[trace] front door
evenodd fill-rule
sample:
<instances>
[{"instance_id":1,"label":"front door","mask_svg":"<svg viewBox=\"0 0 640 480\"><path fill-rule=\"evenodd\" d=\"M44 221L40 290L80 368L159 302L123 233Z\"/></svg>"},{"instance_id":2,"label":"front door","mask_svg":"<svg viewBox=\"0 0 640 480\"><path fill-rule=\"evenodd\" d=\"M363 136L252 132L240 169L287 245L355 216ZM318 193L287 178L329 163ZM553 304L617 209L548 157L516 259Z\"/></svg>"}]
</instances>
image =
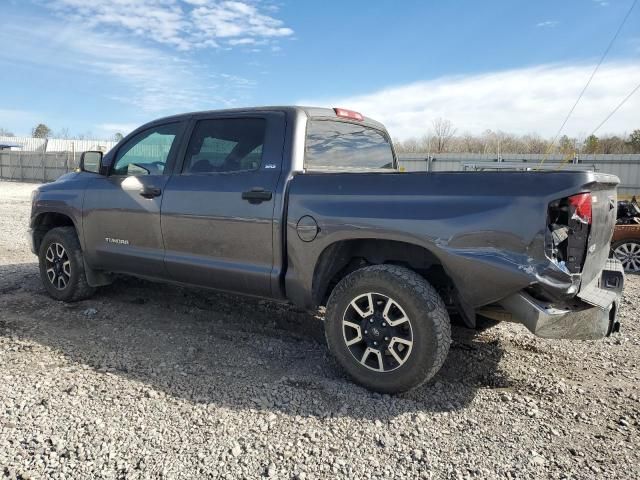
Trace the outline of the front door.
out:
<instances>
[{"instance_id":1,"label":"front door","mask_svg":"<svg viewBox=\"0 0 640 480\"><path fill-rule=\"evenodd\" d=\"M176 172L166 186L162 209L162 228L166 251L165 262L170 277L177 281L260 296L269 296L271 292L271 275L273 267L273 224L277 185L281 171L284 136L284 113L265 113L260 115L225 117L200 117L196 122L184 156L180 173Z\"/></svg>"},{"instance_id":2,"label":"front door","mask_svg":"<svg viewBox=\"0 0 640 480\"><path fill-rule=\"evenodd\" d=\"M160 223L160 207L179 139L183 123L168 123L149 128L135 135L117 149L108 176L101 176L91 180L86 190L83 208L83 221L86 259L92 267L108 271L128 273L160 278L166 276L164 265L164 248Z\"/></svg>"}]
</instances>

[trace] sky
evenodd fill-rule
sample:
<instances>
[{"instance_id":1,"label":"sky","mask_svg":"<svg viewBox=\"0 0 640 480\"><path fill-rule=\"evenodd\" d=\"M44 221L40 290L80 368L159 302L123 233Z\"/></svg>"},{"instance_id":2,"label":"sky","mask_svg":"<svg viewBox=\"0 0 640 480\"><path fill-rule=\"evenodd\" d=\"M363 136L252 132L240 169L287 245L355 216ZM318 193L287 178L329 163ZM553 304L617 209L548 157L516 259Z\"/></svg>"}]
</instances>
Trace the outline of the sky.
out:
<instances>
[{"instance_id":1,"label":"sky","mask_svg":"<svg viewBox=\"0 0 640 480\"><path fill-rule=\"evenodd\" d=\"M506 0L502 1L352 0L0 0L0 128L27 136L36 123L45 123L54 131L105 139L117 132L125 134L146 121L181 112L236 107L297 104L351 108L385 123L394 137L402 139L427 134L435 118L449 118L458 133L480 133L488 129L523 134L554 136L634 0ZM563 132L575 136L587 136L640 81L640 4L635 7ZM636 93L597 133L627 133L640 127L640 92Z\"/></svg>"}]
</instances>

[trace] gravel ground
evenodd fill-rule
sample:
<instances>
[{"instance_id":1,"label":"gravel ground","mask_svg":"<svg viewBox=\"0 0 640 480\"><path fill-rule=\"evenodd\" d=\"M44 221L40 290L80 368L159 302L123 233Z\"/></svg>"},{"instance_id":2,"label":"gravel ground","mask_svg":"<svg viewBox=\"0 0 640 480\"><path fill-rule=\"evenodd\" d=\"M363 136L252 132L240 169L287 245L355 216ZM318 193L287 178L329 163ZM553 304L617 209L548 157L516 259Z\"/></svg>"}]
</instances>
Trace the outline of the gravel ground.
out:
<instances>
[{"instance_id":1,"label":"gravel ground","mask_svg":"<svg viewBox=\"0 0 640 480\"><path fill-rule=\"evenodd\" d=\"M399 396L375 395L351 383L328 355L323 339L321 317L268 302L123 278L88 301L67 305L47 298L25 239L31 185L0 182L0 477L17 478L390 478L640 478L640 376L638 366L640 347L640 277L627 277L622 333L603 341L585 342L552 341L535 338L519 325L503 324L477 332L454 327L452 349L445 366L433 381L416 391Z\"/></svg>"}]
</instances>

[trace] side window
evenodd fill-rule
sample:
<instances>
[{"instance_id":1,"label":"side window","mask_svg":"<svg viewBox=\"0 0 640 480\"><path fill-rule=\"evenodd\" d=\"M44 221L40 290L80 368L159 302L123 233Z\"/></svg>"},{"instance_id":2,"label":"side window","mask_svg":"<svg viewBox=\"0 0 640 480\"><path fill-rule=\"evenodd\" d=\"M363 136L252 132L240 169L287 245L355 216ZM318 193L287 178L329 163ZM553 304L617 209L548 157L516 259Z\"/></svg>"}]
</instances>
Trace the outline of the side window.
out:
<instances>
[{"instance_id":1,"label":"side window","mask_svg":"<svg viewBox=\"0 0 640 480\"><path fill-rule=\"evenodd\" d=\"M169 154L179 131L180 123L172 123L151 128L136 135L125 143L118 151L111 174L127 176L136 175L164 175Z\"/></svg>"},{"instance_id":2,"label":"side window","mask_svg":"<svg viewBox=\"0 0 640 480\"><path fill-rule=\"evenodd\" d=\"M195 174L199 173L226 172L260 169L266 126L265 119L249 118L234 118L232 119L222 119L202 120L197 123L189 143L184 164L183 173Z\"/></svg>"}]
</instances>

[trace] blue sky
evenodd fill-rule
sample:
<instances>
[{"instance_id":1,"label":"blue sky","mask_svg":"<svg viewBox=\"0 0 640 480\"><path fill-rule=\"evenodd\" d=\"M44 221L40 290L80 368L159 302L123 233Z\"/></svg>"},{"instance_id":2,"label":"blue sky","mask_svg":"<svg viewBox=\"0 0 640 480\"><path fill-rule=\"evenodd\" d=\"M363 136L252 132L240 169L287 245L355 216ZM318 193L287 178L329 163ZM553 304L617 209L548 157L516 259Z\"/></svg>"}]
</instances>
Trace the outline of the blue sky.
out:
<instances>
[{"instance_id":1,"label":"blue sky","mask_svg":"<svg viewBox=\"0 0 640 480\"><path fill-rule=\"evenodd\" d=\"M118 130L124 133L147 120L176 112L253 105L309 103L318 105L352 107L387 123L393 135L400 138L425 134L434 118L449 117L459 131L477 133L488 129L553 135L630 6L633 0L495 1L329 1L246 0L238 1L190 0L1 0L0 41L0 127L26 135L35 123L45 122L54 130L106 138ZM640 6L636 6L579 108L567 126L567 133L586 136L640 80ZM603 129L621 133L640 128L640 99L637 93Z\"/></svg>"}]
</instances>

